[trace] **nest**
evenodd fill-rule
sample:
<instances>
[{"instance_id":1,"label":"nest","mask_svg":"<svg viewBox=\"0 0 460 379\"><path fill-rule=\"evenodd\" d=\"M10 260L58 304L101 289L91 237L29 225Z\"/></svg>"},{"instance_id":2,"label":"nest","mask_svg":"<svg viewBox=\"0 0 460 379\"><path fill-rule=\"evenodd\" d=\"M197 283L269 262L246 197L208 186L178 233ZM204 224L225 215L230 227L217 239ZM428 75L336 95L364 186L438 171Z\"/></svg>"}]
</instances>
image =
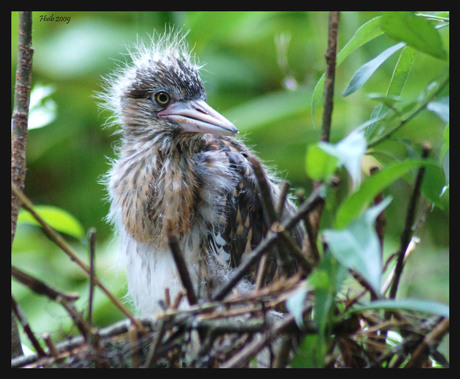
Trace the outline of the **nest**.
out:
<instances>
[{"instance_id":1,"label":"nest","mask_svg":"<svg viewBox=\"0 0 460 379\"><path fill-rule=\"evenodd\" d=\"M314 319L314 293L307 295L303 304L301 326L292 314L283 312L286 301L306 283L298 275L284 280L279 280L253 294L231 296L220 302L205 302L181 310L176 308L186 296L180 296L154 319L146 318L132 320L126 319L104 328L98 328L86 324L78 313L73 315L76 324L82 334L54 345L49 338L44 337L48 347L48 352L15 358L12 362L12 367L47 367L70 368L91 367L118 368L149 367L178 368L183 367L206 368L261 367L296 367L302 360L305 342L308 337L318 337L319 331ZM428 367L434 360L447 367L447 360L435 349L448 330L449 318L437 317L426 319L412 313L394 312L389 316L377 311L363 311L346 318L336 317L336 322L330 326L326 338L328 347L324 357L324 367ZM336 313L340 305L346 307L352 300L344 299L337 303ZM396 342L392 334L404 337Z\"/></svg>"}]
</instances>

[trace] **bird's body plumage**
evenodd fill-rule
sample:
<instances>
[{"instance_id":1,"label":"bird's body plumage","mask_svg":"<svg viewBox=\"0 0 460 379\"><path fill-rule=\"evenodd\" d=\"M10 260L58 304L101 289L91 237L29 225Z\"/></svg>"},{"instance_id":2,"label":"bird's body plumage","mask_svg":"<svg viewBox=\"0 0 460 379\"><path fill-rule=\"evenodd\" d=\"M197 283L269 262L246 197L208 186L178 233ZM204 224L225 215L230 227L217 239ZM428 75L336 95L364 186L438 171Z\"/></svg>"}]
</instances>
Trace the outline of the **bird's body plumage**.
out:
<instances>
[{"instance_id":1,"label":"bird's body plumage","mask_svg":"<svg viewBox=\"0 0 460 379\"><path fill-rule=\"evenodd\" d=\"M159 39L149 48L143 46L133 57L133 64L121 69L108 79L106 93L103 98L116 115L116 121L123 126L123 136L118 157L108 175L108 189L111 202L110 219L119 235L121 249L127 265L128 290L141 314L153 314L160 310L158 301L164 298L166 287L175 296L182 287L167 241L167 219L172 223L193 283L201 299L209 297L214 287L224 283L245 254L251 251L264 238L266 227L254 173L249 157L252 153L242 142L232 137L238 131L233 125L205 103L205 92L198 74L199 65L194 64L186 49L182 38L172 34ZM240 283L237 289L241 292L252 292L255 273ZM279 190L275 179L270 177L269 184L273 200L278 200ZM274 259L268 264L267 280L276 275L276 263ZM287 216L295 211L295 206L288 200L283 215ZM294 234L299 245L304 233L299 226Z\"/></svg>"}]
</instances>

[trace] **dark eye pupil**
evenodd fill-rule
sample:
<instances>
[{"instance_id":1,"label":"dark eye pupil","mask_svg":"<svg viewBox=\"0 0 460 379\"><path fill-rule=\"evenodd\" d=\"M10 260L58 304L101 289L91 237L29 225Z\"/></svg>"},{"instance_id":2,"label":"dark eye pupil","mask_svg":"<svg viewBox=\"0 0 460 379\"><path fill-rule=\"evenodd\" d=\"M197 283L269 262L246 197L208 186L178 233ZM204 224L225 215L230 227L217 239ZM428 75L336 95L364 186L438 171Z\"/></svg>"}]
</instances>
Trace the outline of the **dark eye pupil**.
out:
<instances>
[{"instance_id":1,"label":"dark eye pupil","mask_svg":"<svg viewBox=\"0 0 460 379\"><path fill-rule=\"evenodd\" d=\"M169 96L168 94L164 92L161 92L156 95L156 97L157 101L161 104L166 104L169 100Z\"/></svg>"}]
</instances>

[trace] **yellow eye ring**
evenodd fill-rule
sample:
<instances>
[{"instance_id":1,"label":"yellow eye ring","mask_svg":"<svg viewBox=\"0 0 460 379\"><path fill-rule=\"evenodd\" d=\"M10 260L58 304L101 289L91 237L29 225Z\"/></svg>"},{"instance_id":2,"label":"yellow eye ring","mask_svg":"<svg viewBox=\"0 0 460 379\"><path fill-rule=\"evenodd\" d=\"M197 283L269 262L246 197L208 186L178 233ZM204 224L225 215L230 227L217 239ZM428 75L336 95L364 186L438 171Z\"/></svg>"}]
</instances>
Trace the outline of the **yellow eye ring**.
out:
<instances>
[{"instance_id":1,"label":"yellow eye ring","mask_svg":"<svg viewBox=\"0 0 460 379\"><path fill-rule=\"evenodd\" d=\"M155 99L158 104L163 105L167 105L170 101L171 100L170 96L167 92L161 91L155 94Z\"/></svg>"}]
</instances>

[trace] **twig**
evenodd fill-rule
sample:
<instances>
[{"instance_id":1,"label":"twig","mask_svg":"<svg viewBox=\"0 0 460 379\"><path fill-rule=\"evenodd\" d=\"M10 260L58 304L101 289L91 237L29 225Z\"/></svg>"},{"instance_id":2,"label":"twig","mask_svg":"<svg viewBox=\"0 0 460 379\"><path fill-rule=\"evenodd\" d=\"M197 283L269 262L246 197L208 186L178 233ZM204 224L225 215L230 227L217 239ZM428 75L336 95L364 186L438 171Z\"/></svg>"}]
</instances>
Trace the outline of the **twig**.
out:
<instances>
[{"instance_id":1,"label":"twig","mask_svg":"<svg viewBox=\"0 0 460 379\"><path fill-rule=\"evenodd\" d=\"M301 249L295 243L287 231L283 229L282 225L279 223L274 223L272 226L272 230L274 230L281 235L282 240L286 243L289 252L294 258L302 269L305 274L308 275L312 272L312 266L310 263L302 253Z\"/></svg>"},{"instance_id":2,"label":"twig","mask_svg":"<svg viewBox=\"0 0 460 379\"><path fill-rule=\"evenodd\" d=\"M273 202L272 194L264 171L259 161L255 156L251 155L249 159L252 165L259 189L260 193L260 197L262 201L263 213L265 221L267 228L268 228L277 220L277 216Z\"/></svg>"},{"instance_id":3,"label":"twig","mask_svg":"<svg viewBox=\"0 0 460 379\"><path fill-rule=\"evenodd\" d=\"M286 202L290 185L288 182L284 182L281 188L277 205L276 210L277 219L280 220L282 216L283 209ZM267 266L267 255L263 255L260 261L256 277L255 286L254 290L255 292L259 291L263 284L263 280Z\"/></svg>"},{"instance_id":4,"label":"twig","mask_svg":"<svg viewBox=\"0 0 460 379\"><path fill-rule=\"evenodd\" d=\"M22 205L34 218L42 227L45 234L68 255L70 259L76 263L89 277L90 275L90 269L79 259L77 255L61 236L47 223L42 219L34 209L33 205L26 195L19 190L13 182L12 185L12 191L18 198ZM117 308L135 324L138 328L143 329L142 325L120 301L102 284L97 277L94 277L94 283L101 289Z\"/></svg>"},{"instance_id":5,"label":"twig","mask_svg":"<svg viewBox=\"0 0 460 379\"><path fill-rule=\"evenodd\" d=\"M394 280L390 289L389 297L395 299L404 265L404 254L411 240L413 232L413 228L418 201L421 193L421 187L425 171L425 167L423 165L418 171L412 194L409 203L407 211L404 229L401 236L400 246L396 263ZM423 159L427 158L432 147L424 143L422 154Z\"/></svg>"},{"instance_id":6,"label":"twig","mask_svg":"<svg viewBox=\"0 0 460 379\"><path fill-rule=\"evenodd\" d=\"M318 251L317 240L318 228L314 228L311 221L312 213L317 213L318 215L318 210L323 208L320 203L315 212L311 212L310 214L306 214L303 218L304 225L307 233L308 244L306 240L304 242L307 257L312 260L313 264L316 265L319 263L320 259L319 250ZM301 205L305 200L304 194L304 190L297 190L297 196Z\"/></svg>"},{"instance_id":7,"label":"twig","mask_svg":"<svg viewBox=\"0 0 460 379\"><path fill-rule=\"evenodd\" d=\"M259 264L255 282L255 285L254 292L257 292L262 288L263 282L264 277L267 265L267 259L268 259L266 254L264 254L261 259Z\"/></svg>"},{"instance_id":8,"label":"twig","mask_svg":"<svg viewBox=\"0 0 460 379\"><path fill-rule=\"evenodd\" d=\"M412 355L410 360L405 367L408 368L414 368L421 367L432 349L437 347L443 338L449 331L449 318L445 318L428 334L427 334L423 340L416 349Z\"/></svg>"},{"instance_id":9,"label":"twig","mask_svg":"<svg viewBox=\"0 0 460 379\"><path fill-rule=\"evenodd\" d=\"M290 352L293 344L292 336L284 335L282 338L279 351L277 353L273 363L271 367L274 368L284 368L287 366Z\"/></svg>"},{"instance_id":10,"label":"twig","mask_svg":"<svg viewBox=\"0 0 460 379\"><path fill-rule=\"evenodd\" d=\"M93 227L89 231L89 242L90 264L90 278L89 299L88 314L87 319L89 324L93 323L92 322L93 296L94 292L95 265L94 261L95 255L95 241L96 231Z\"/></svg>"},{"instance_id":11,"label":"twig","mask_svg":"<svg viewBox=\"0 0 460 379\"><path fill-rule=\"evenodd\" d=\"M249 253L241 263L235 270L226 284L217 291L213 297L214 302L222 300L241 279L245 276L248 271L275 242L281 237L281 233L277 233L271 230L266 237L253 251ZM281 224L284 230L289 230L297 224L297 222L301 220L304 215L312 211L322 198L323 187L322 185L314 190L310 197L298 209L296 213L289 218L283 221Z\"/></svg>"},{"instance_id":12,"label":"twig","mask_svg":"<svg viewBox=\"0 0 460 379\"><path fill-rule=\"evenodd\" d=\"M69 301L73 301L78 299L78 295L72 295L64 294L60 292L49 286L43 282L19 269L12 265L11 269L11 273L14 278L26 286L34 292L40 295L44 295L54 301L60 296L60 297L64 298Z\"/></svg>"},{"instance_id":13,"label":"twig","mask_svg":"<svg viewBox=\"0 0 460 379\"><path fill-rule=\"evenodd\" d=\"M43 357L47 355L36 338L27 320L13 297L11 297L11 301L12 309L23 329L25 333L31 342L37 353L39 357Z\"/></svg>"},{"instance_id":14,"label":"twig","mask_svg":"<svg viewBox=\"0 0 460 379\"><path fill-rule=\"evenodd\" d=\"M138 328L133 325L130 325L128 329L129 342L131 345L131 367L134 368L138 368L140 364L141 346L139 342L139 337Z\"/></svg>"},{"instance_id":15,"label":"twig","mask_svg":"<svg viewBox=\"0 0 460 379\"><path fill-rule=\"evenodd\" d=\"M284 181L281 187L281 188L277 205L276 210L276 212L278 216L278 220L282 220L282 215L286 201L287 200L290 187L290 183L286 181Z\"/></svg>"},{"instance_id":16,"label":"twig","mask_svg":"<svg viewBox=\"0 0 460 379\"><path fill-rule=\"evenodd\" d=\"M324 93L324 103L322 117L322 122L320 140L324 142L329 142L332 121L333 105L336 65L338 28L340 17L340 12L336 11L331 11L329 16L328 45L325 56L326 62ZM320 222L324 206L324 201L321 201L316 207L306 218L306 226L307 234L310 245L310 252L315 263L319 263L319 254L316 241L318 236ZM321 185L321 182L315 181L314 186L315 189Z\"/></svg>"},{"instance_id":17,"label":"twig","mask_svg":"<svg viewBox=\"0 0 460 379\"><path fill-rule=\"evenodd\" d=\"M157 322L159 322L158 331L157 335L154 341L151 346L145 362L143 367L146 368L152 368L154 364L158 350L164 335L166 331L165 324L165 319L161 319Z\"/></svg>"},{"instance_id":18,"label":"twig","mask_svg":"<svg viewBox=\"0 0 460 379\"><path fill-rule=\"evenodd\" d=\"M403 264L405 264L407 260L415 249L416 249L416 246L420 241L419 237L413 236L404 254ZM395 267L393 267L393 269L389 275L388 276L381 290L382 295L383 295L387 292L390 287L391 283L394 281L395 271ZM394 256L398 253L396 253L392 256Z\"/></svg>"},{"instance_id":19,"label":"twig","mask_svg":"<svg viewBox=\"0 0 460 379\"><path fill-rule=\"evenodd\" d=\"M32 16L31 11L19 11L18 34L18 53L15 90L14 99L14 112L12 121L11 160L11 181L23 191L24 185L26 166L26 153L27 133L29 106L31 85L33 49L32 46ZM11 195L11 243L13 243L16 227L17 219L19 208L19 201L13 192Z\"/></svg>"},{"instance_id":20,"label":"twig","mask_svg":"<svg viewBox=\"0 0 460 379\"><path fill-rule=\"evenodd\" d=\"M52 341L50 334L47 332L46 332L42 334L42 338L47 346L49 351L49 355L55 357L57 357L59 354L57 349L56 348L56 347Z\"/></svg>"},{"instance_id":21,"label":"twig","mask_svg":"<svg viewBox=\"0 0 460 379\"><path fill-rule=\"evenodd\" d=\"M265 333L260 339L256 339L221 365L220 368L233 368L242 367L248 363L251 359L274 339L283 334L292 331L298 330L293 314L287 317ZM317 333L317 329L313 321L309 321L304 324L303 332Z\"/></svg>"},{"instance_id":22,"label":"twig","mask_svg":"<svg viewBox=\"0 0 460 379\"><path fill-rule=\"evenodd\" d=\"M40 295L43 295L60 304L65 308L84 337L88 340L94 334L90 325L82 317L73 304L73 303L79 296L64 294L47 285L46 283L24 272L13 266L11 269L13 277L21 283L25 285L34 292Z\"/></svg>"},{"instance_id":23,"label":"twig","mask_svg":"<svg viewBox=\"0 0 460 379\"><path fill-rule=\"evenodd\" d=\"M21 343L20 338L19 330L17 322L17 318L14 313L12 308L11 310L11 357L14 357L21 356L24 354Z\"/></svg>"},{"instance_id":24,"label":"twig","mask_svg":"<svg viewBox=\"0 0 460 379\"><path fill-rule=\"evenodd\" d=\"M340 15L340 12L336 11L331 11L329 18L329 31L327 52L325 56L326 60L325 87L324 88L324 105L322 118L321 141L329 142L332 117L333 105L335 74L336 63L337 41L338 28Z\"/></svg>"},{"instance_id":25,"label":"twig","mask_svg":"<svg viewBox=\"0 0 460 379\"><path fill-rule=\"evenodd\" d=\"M180 277L183 286L186 292L186 294L189 304L192 305L197 304L198 300L194 290L193 286L188 269L179 246L178 239L175 233L171 220L167 219L167 231L168 243Z\"/></svg>"},{"instance_id":26,"label":"twig","mask_svg":"<svg viewBox=\"0 0 460 379\"><path fill-rule=\"evenodd\" d=\"M268 231L274 223L278 220L278 215L275 209L271 190L264 170L261 164L255 156L251 155L249 158L253 168L259 190L263 213L264 220ZM281 272L287 272L288 263L286 260L286 249L278 240L276 243L277 249L274 250L277 258L278 264L280 266ZM262 277L263 272L261 272Z\"/></svg>"}]
</instances>

